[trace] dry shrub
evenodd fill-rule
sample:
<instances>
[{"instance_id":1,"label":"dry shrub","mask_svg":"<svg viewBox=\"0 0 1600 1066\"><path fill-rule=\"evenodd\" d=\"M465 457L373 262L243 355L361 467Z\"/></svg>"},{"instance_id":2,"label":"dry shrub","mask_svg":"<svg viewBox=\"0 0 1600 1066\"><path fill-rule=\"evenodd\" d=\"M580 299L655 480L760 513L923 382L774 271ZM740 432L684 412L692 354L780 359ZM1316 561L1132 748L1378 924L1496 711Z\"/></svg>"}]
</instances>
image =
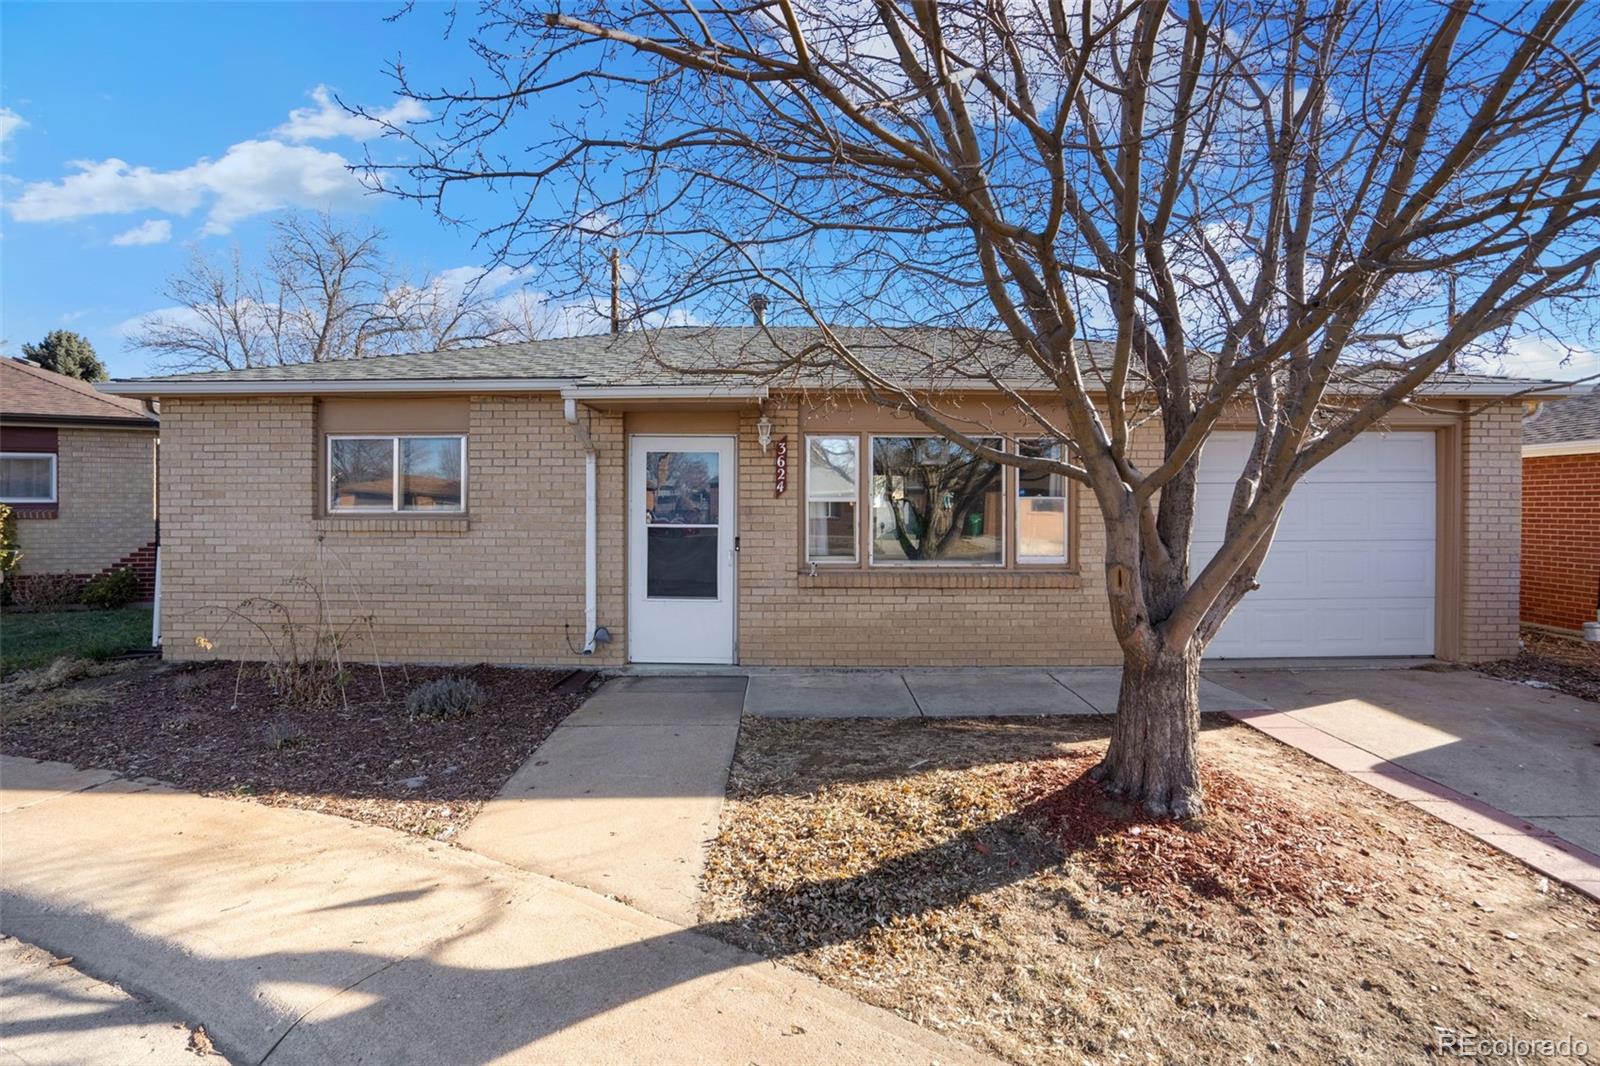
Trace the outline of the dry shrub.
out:
<instances>
[{"instance_id":1,"label":"dry shrub","mask_svg":"<svg viewBox=\"0 0 1600 1066\"><path fill-rule=\"evenodd\" d=\"M1349 903L1386 892L1386 877L1362 855L1361 830L1334 812L1314 811L1287 798L1280 790L1260 786L1225 768L1206 766L1200 771L1207 801L1204 816L1181 823L1155 818L1136 806L1110 798L1088 774L1100 758L1099 750L1077 750L1056 758L1032 761L1005 768L1024 819L1041 824L1052 842L1070 856L1090 864L1102 880L1124 894L1136 893L1187 906L1204 899L1220 899L1282 911Z\"/></svg>"},{"instance_id":2,"label":"dry shrub","mask_svg":"<svg viewBox=\"0 0 1600 1066\"><path fill-rule=\"evenodd\" d=\"M30 610L47 610L79 604L83 581L81 577L69 574L31 574L13 573L7 577L6 582L9 589L9 602L16 608Z\"/></svg>"},{"instance_id":3,"label":"dry shrub","mask_svg":"<svg viewBox=\"0 0 1600 1066\"><path fill-rule=\"evenodd\" d=\"M371 627L371 615L356 616L340 624L333 622L321 583L296 576L286 582L305 596L311 607L310 618L299 618L287 602L263 596L251 597L234 606L210 605L200 610L216 612L255 632L269 653L261 668L270 686L292 708L323 708L341 704L349 710L347 690L349 647L357 630ZM198 636L194 642L205 651L215 650L219 643L206 636ZM235 701L237 705L245 664L241 659L236 677ZM377 671L382 685L381 664Z\"/></svg>"},{"instance_id":4,"label":"dry shrub","mask_svg":"<svg viewBox=\"0 0 1600 1066\"><path fill-rule=\"evenodd\" d=\"M8 725L66 710L98 705L109 699L109 694L101 689L64 688L77 680L118 672L124 664L111 664L70 657L60 657L45 667L20 672L0 686L0 722Z\"/></svg>"}]
</instances>

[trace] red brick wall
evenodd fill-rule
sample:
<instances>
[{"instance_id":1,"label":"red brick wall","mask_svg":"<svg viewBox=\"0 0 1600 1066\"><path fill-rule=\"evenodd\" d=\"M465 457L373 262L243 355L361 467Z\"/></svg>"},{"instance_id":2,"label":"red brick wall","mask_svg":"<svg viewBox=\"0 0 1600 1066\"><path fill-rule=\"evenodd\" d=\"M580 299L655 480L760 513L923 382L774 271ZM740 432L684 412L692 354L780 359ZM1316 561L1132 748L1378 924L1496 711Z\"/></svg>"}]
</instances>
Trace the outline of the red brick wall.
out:
<instances>
[{"instance_id":1,"label":"red brick wall","mask_svg":"<svg viewBox=\"0 0 1600 1066\"><path fill-rule=\"evenodd\" d=\"M1597 589L1600 585L1600 453L1531 457L1523 459L1522 498L1522 542L1521 619L1525 622L1574 629L1596 618Z\"/></svg>"}]
</instances>

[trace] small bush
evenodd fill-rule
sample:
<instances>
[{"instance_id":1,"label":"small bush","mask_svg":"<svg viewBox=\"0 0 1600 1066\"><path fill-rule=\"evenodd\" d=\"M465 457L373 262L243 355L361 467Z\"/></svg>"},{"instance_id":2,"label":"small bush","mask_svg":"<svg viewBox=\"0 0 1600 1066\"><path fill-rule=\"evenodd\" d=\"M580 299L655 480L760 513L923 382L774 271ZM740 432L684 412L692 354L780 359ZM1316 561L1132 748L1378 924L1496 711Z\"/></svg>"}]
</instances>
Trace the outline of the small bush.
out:
<instances>
[{"instance_id":1,"label":"small bush","mask_svg":"<svg viewBox=\"0 0 1600 1066\"><path fill-rule=\"evenodd\" d=\"M21 554L16 535L16 519L13 509L6 504L0 501L0 592L9 597L10 591L9 584L10 578L16 571L20 562Z\"/></svg>"},{"instance_id":2,"label":"small bush","mask_svg":"<svg viewBox=\"0 0 1600 1066\"><path fill-rule=\"evenodd\" d=\"M42 611L78 604L83 582L79 577L68 574L12 574L6 582L10 589L10 604L18 608Z\"/></svg>"},{"instance_id":3,"label":"small bush","mask_svg":"<svg viewBox=\"0 0 1600 1066\"><path fill-rule=\"evenodd\" d=\"M408 694L406 702L407 712L411 718L451 718L464 717L475 713L482 705L483 695L479 686L470 679L457 676L441 678L421 684Z\"/></svg>"},{"instance_id":4,"label":"small bush","mask_svg":"<svg viewBox=\"0 0 1600 1066\"><path fill-rule=\"evenodd\" d=\"M139 583L136 573L131 568L123 568L91 578L84 584L80 601L88 607L101 609L116 609L129 605L139 596Z\"/></svg>"}]
</instances>

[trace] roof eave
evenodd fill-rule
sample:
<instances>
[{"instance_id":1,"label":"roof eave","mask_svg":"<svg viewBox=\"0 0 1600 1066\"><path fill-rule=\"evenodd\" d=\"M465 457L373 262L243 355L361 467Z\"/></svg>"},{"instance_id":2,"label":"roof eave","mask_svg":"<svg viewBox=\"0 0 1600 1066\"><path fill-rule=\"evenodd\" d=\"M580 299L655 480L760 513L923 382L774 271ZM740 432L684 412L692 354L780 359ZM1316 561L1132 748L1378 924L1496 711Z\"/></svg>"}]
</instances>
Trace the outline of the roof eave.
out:
<instances>
[{"instance_id":1,"label":"roof eave","mask_svg":"<svg viewBox=\"0 0 1600 1066\"><path fill-rule=\"evenodd\" d=\"M151 380L112 381L98 384L95 388L112 395L153 398L187 396L247 396L352 394L375 395L427 393L516 393L559 392L575 380L571 378L453 378L449 379L416 379L253 381Z\"/></svg>"},{"instance_id":2,"label":"roof eave","mask_svg":"<svg viewBox=\"0 0 1600 1066\"><path fill-rule=\"evenodd\" d=\"M125 417L111 416L79 416L13 412L0 412L0 423L10 426L120 426L139 429L159 429L159 420L152 417L130 415Z\"/></svg>"},{"instance_id":3,"label":"roof eave","mask_svg":"<svg viewBox=\"0 0 1600 1066\"><path fill-rule=\"evenodd\" d=\"M574 384L560 389L563 399L587 400L592 399L627 400L635 399L726 399L761 400L769 397L769 386L672 385L588 386Z\"/></svg>"},{"instance_id":4,"label":"roof eave","mask_svg":"<svg viewBox=\"0 0 1600 1066\"><path fill-rule=\"evenodd\" d=\"M1567 455L1600 454L1600 437L1590 439L1553 442L1525 443L1522 447L1521 453L1524 458Z\"/></svg>"}]
</instances>

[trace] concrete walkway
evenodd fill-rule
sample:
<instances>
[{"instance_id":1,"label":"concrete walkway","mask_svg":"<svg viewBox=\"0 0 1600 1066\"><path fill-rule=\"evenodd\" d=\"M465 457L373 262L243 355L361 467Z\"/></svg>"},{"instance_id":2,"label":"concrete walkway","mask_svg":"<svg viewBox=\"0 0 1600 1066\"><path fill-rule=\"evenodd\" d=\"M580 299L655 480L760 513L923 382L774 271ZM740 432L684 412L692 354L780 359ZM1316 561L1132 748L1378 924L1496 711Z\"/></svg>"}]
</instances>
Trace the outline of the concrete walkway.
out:
<instances>
[{"instance_id":1,"label":"concrete walkway","mask_svg":"<svg viewBox=\"0 0 1600 1066\"><path fill-rule=\"evenodd\" d=\"M762 717L876 718L1083 715L1109 715L1115 712L1120 686L1121 670L1112 666L1044 670L963 668L900 670L786 670L750 672L744 712ZM1207 712L1259 709L1265 704L1204 678L1200 686L1201 710Z\"/></svg>"},{"instance_id":2,"label":"concrete walkway","mask_svg":"<svg viewBox=\"0 0 1600 1066\"><path fill-rule=\"evenodd\" d=\"M1271 710L1242 710L1236 716L1264 732L1472 834L1557 879L1600 899L1600 705L1562 694L1492 678L1466 670L1321 668L1209 670L1212 677L1271 706Z\"/></svg>"},{"instance_id":3,"label":"concrete walkway","mask_svg":"<svg viewBox=\"0 0 1600 1066\"><path fill-rule=\"evenodd\" d=\"M11 938L0 939L0 1062L30 1066L123 1066L184 1064L224 1066L224 1058L203 1053L204 1040L174 1015L117 987L90 978L62 959Z\"/></svg>"},{"instance_id":4,"label":"concrete walkway","mask_svg":"<svg viewBox=\"0 0 1600 1066\"><path fill-rule=\"evenodd\" d=\"M983 1055L799 974L593 893L447 846L317 813L200 797L148 783L114 780L55 764L0 757L0 830L6 854L0 874L0 924L6 933L64 956L92 977L120 984L206 1028L223 1055L248 1063L407 1062L550 1062L865 1063L988 1062Z\"/></svg>"},{"instance_id":5,"label":"concrete walkway","mask_svg":"<svg viewBox=\"0 0 1600 1066\"><path fill-rule=\"evenodd\" d=\"M715 836L745 697L745 678L724 676L629 677L612 678L556 730L459 837L459 844L506 863L594 889L657 916L688 926L696 922L698 886L710 840Z\"/></svg>"}]
</instances>

